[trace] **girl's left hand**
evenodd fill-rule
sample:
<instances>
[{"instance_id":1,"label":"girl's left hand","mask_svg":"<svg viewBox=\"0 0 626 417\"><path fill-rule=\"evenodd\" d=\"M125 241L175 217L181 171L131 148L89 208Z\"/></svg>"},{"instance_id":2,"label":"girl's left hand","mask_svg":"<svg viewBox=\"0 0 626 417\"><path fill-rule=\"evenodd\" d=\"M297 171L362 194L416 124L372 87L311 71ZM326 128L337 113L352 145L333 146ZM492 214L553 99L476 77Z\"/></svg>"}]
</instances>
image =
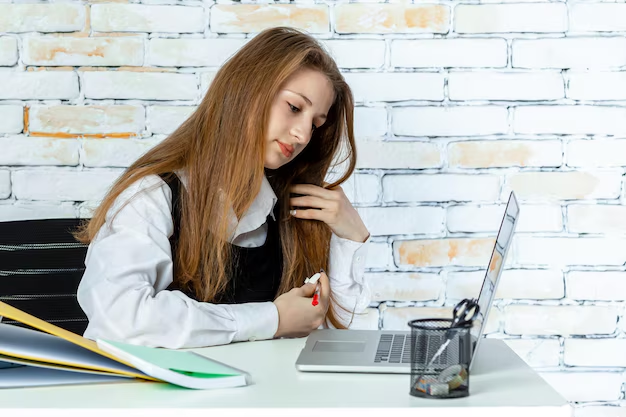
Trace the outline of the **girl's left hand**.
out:
<instances>
[{"instance_id":1,"label":"girl's left hand","mask_svg":"<svg viewBox=\"0 0 626 417\"><path fill-rule=\"evenodd\" d=\"M309 184L298 184L291 187L291 193L301 194L302 196L290 198L291 215L300 219L309 219L322 221L326 223L337 236L343 238L358 242L365 242L370 235L358 213L347 198L340 186L333 189L327 189L317 186ZM298 208L294 210L293 207L307 207L303 209Z\"/></svg>"}]
</instances>

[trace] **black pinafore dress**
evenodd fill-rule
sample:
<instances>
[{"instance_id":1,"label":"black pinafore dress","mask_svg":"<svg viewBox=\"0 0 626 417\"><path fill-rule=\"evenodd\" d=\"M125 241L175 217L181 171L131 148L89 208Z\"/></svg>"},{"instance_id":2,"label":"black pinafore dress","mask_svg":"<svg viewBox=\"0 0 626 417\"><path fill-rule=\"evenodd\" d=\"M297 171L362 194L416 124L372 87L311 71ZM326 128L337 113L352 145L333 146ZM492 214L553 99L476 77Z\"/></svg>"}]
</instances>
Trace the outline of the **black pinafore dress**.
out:
<instances>
[{"instance_id":1,"label":"black pinafore dress","mask_svg":"<svg viewBox=\"0 0 626 417\"><path fill-rule=\"evenodd\" d=\"M282 274L282 252L278 227L278 223L270 214L267 218L268 229L266 241L262 246L249 248L232 245L233 274L230 278L227 289L213 302L221 304L233 304L251 302L260 302L273 301L277 294ZM174 255L178 237L180 222L180 215L179 196L182 185L177 175L170 173L160 175L170 188L172 192L172 214L174 229L170 242ZM195 294L189 288L180 288L174 281L167 289L181 291L191 298L197 300Z\"/></svg>"}]
</instances>

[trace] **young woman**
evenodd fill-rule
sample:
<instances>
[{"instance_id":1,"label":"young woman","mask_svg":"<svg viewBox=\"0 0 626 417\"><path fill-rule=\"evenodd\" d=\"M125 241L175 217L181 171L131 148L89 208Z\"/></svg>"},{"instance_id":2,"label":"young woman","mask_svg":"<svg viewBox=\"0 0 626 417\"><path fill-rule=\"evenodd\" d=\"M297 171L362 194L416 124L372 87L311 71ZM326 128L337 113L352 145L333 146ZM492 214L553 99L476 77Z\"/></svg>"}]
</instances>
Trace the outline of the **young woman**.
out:
<instances>
[{"instance_id":1,"label":"young woman","mask_svg":"<svg viewBox=\"0 0 626 417\"><path fill-rule=\"evenodd\" d=\"M78 290L78 300L90 321L84 337L113 339L137 344L174 348L207 346L247 340L302 336L323 325L344 329L369 303L369 293L363 282L364 261L369 232L339 186L354 170L356 158L353 131L353 97L336 64L313 37L291 28L273 28L256 35L220 68L198 109L171 135L136 161L116 182L87 225L77 235L81 241L90 243L86 261L86 270ZM331 185L324 181L330 169L340 160L347 162L345 175ZM318 285L319 305L311 305L316 285L303 283L306 278L323 269Z\"/></svg>"}]
</instances>

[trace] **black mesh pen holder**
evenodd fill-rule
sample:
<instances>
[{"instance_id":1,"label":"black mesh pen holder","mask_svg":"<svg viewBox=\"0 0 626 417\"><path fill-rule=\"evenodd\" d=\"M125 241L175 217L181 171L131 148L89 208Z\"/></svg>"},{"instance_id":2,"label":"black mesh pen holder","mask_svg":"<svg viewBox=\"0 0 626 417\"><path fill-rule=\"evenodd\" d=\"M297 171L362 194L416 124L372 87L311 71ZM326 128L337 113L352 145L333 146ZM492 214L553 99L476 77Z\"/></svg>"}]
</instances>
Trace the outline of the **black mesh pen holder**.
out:
<instances>
[{"instance_id":1,"label":"black mesh pen holder","mask_svg":"<svg viewBox=\"0 0 626 417\"><path fill-rule=\"evenodd\" d=\"M428 398L456 398L469 396L469 367L471 359L471 323L452 326L452 319L419 319L408 322L411 329L411 377L410 394L417 397Z\"/></svg>"}]
</instances>

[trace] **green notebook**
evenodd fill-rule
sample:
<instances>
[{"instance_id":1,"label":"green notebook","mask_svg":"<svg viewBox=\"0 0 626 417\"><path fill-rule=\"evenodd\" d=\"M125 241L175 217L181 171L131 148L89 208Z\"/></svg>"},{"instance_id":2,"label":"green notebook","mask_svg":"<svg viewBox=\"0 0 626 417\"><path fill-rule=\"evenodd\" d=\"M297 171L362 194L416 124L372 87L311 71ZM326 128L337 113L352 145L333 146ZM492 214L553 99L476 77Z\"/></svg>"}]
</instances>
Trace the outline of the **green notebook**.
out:
<instances>
[{"instance_id":1,"label":"green notebook","mask_svg":"<svg viewBox=\"0 0 626 417\"><path fill-rule=\"evenodd\" d=\"M246 372L240 370L190 351L184 351L154 348L98 339L97 343L99 348L127 362L148 375L167 382L189 388L203 389L233 387L246 385Z\"/></svg>"}]
</instances>

